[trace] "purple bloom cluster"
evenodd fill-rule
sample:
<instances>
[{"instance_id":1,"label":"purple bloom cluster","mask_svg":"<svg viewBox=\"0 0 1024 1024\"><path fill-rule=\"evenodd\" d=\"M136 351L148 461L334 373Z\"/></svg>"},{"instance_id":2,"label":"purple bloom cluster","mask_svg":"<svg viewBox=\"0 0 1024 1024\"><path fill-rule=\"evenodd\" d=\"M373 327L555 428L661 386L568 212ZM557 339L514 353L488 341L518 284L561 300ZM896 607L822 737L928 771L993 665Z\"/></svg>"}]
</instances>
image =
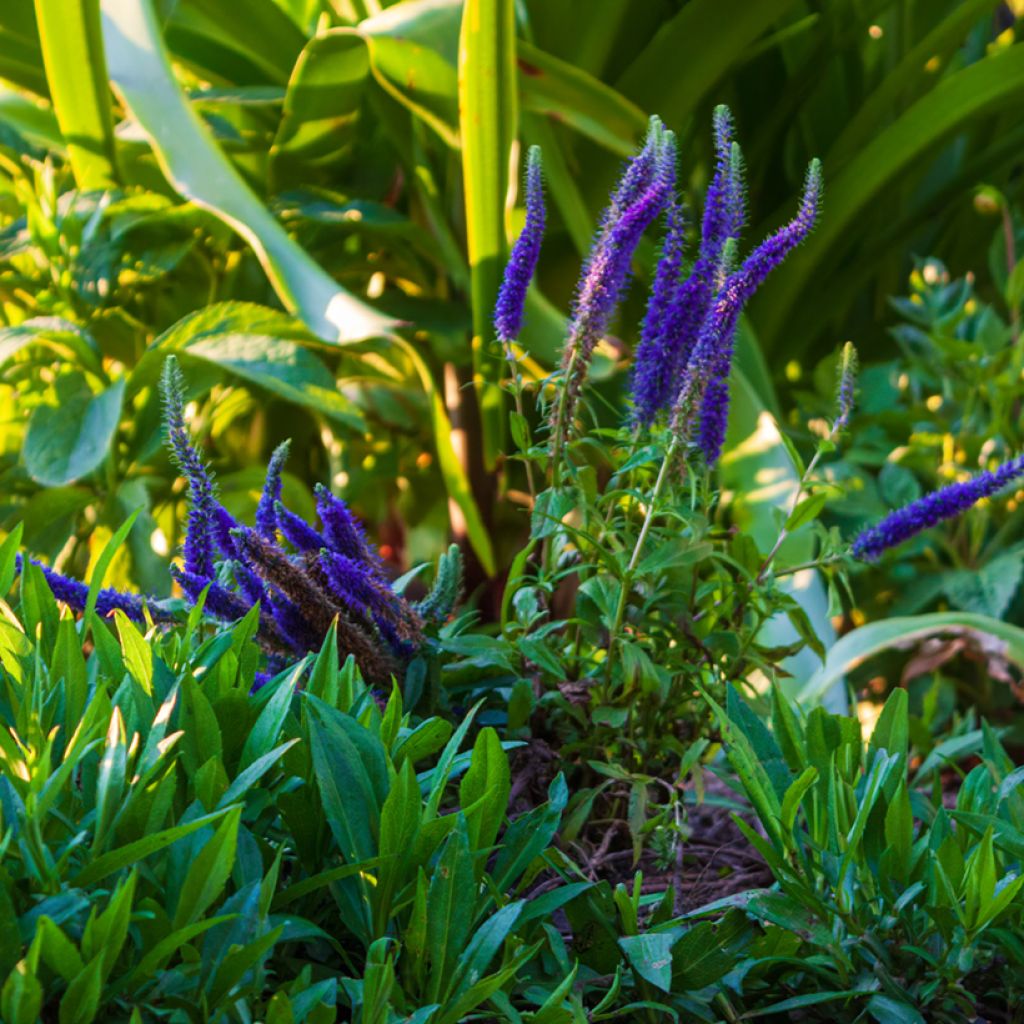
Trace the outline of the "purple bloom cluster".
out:
<instances>
[{"instance_id":1,"label":"purple bloom cluster","mask_svg":"<svg viewBox=\"0 0 1024 1024\"><path fill-rule=\"evenodd\" d=\"M533 145L529 150L525 180L526 216L524 227L512 247L497 299L493 316L496 335L503 344L518 338L522 324L524 307L528 288L533 276L539 256L545 227L546 215L542 184L540 148Z\"/></svg>"},{"instance_id":2,"label":"purple bloom cluster","mask_svg":"<svg viewBox=\"0 0 1024 1024\"><path fill-rule=\"evenodd\" d=\"M1024 474L1024 454L1005 463L993 471L985 471L970 480L951 484L930 493L889 514L878 523L859 534L852 544L852 554L860 560L875 561L883 552L900 544L917 534L945 520L953 518L970 508L982 499L993 495Z\"/></svg>"},{"instance_id":3,"label":"purple bloom cluster","mask_svg":"<svg viewBox=\"0 0 1024 1024\"><path fill-rule=\"evenodd\" d=\"M666 239L658 266L633 370L634 417L641 426L649 426L660 411L667 408L676 393L723 270L728 239L738 239L747 219L741 153L733 141L733 121L727 107L719 106L714 113L713 125L716 157L715 171L706 193L699 254L688 276L680 281L683 250L683 226L670 215L666 220Z\"/></svg>"},{"instance_id":4,"label":"purple bloom cluster","mask_svg":"<svg viewBox=\"0 0 1024 1024\"><path fill-rule=\"evenodd\" d=\"M224 621L235 621L260 606L257 639L272 658L281 660L318 650L335 622L341 658L353 654L367 682L384 683L422 643L425 621L442 621L451 613L461 588L461 562L456 549L443 558L433 591L417 606L392 590L380 558L346 504L321 486L315 492L321 526L319 530L283 506L281 473L289 450L285 443L271 457L254 529L239 524L218 501L213 479L185 429L183 408L184 382L173 355L166 360L162 380L169 448L188 481L190 503L182 566L171 570L187 599ZM132 619L143 621L146 606L142 597L107 589L100 592L96 611L104 616L119 608ZM40 565L55 596L73 608L84 610L89 587ZM154 619L167 620L170 616L157 610Z\"/></svg>"},{"instance_id":5,"label":"purple bloom cluster","mask_svg":"<svg viewBox=\"0 0 1024 1024\"><path fill-rule=\"evenodd\" d=\"M672 429L681 439L688 440L692 437L695 421L699 420L699 443L707 465L713 466L720 456L727 425L729 393L728 386L738 320L743 308L767 277L810 232L819 212L822 187L820 164L813 160L808 170L800 208L795 218L759 245L735 271L725 274L704 318L681 380L672 411ZM727 255L732 246L727 245L722 249Z\"/></svg>"},{"instance_id":6,"label":"purple bloom cluster","mask_svg":"<svg viewBox=\"0 0 1024 1024\"><path fill-rule=\"evenodd\" d=\"M747 220L742 154L733 139L733 122L727 107L717 107L714 117L715 171L706 194L700 250L689 275L681 281L679 270L682 259L682 224L672 202L668 209L666 236L638 347L632 381L636 422L649 427L663 410L671 409L672 428L688 441L695 434L708 466L718 461L724 441L728 415L730 372L739 313L774 268L809 234L819 211L822 184L819 162L811 162L800 209L795 219L764 241L734 270L739 238Z\"/></svg>"},{"instance_id":7,"label":"purple bloom cluster","mask_svg":"<svg viewBox=\"0 0 1024 1024\"><path fill-rule=\"evenodd\" d=\"M674 209L677 155L675 136L653 117L644 147L627 165L602 219L602 223L578 283L568 338L563 355L565 400L556 409L555 445L562 440L558 435L572 420L577 399L596 345L604 334L629 282L633 255L645 230L660 215L668 209L674 237L666 244L665 255L670 264L681 245L682 224L678 209ZM662 285L657 302L664 301L672 271L670 265L661 276ZM652 321L660 315L656 309L651 315Z\"/></svg>"}]
</instances>

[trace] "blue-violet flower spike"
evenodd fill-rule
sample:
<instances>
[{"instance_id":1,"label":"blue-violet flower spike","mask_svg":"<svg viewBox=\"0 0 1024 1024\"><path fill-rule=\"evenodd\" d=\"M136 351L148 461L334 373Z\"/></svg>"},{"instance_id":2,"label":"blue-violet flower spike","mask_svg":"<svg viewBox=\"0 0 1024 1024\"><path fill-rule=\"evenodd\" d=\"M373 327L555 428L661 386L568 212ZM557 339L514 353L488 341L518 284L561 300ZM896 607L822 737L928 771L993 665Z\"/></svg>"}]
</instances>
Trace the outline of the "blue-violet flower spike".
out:
<instances>
[{"instance_id":1,"label":"blue-violet flower spike","mask_svg":"<svg viewBox=\"0 0 1024 1024\"><path fill-rule=\"evenodd\" d=\"M635 406L634 419L642 426L649 426L660 409L666 406L670 398L673 376L673 346L671 308L677 296L684 253L685 221L680 203L674 196L668 203L665 215L666 231L643 323L632 374L632 392Z\"/></svg>"},{"instance_id":2,"label":"blue-violet flower spike","mask_svg":"<svg viewBox=\"0 0 1024 1024\"><path fill-rule=\"evenodd\" d=\"M970 508L982 499L993 495L1024 474L1024 454L1005 463L993 471L986 471L967 481L954 483L932 492L891 513L880 521L857 536L852 545L852 554L859 559L873 561L885 551L898 545L915 535L943 521L954 517Z\"/></svg>"},{"instance_id":3,"label":"blue-violet flower spike","mask_svg":"<svg viewBox=\"0 0 1024 1024\"><path fill-rule=\"evenodd\" d=\"M630 279L633 254L645 230L667 205L674 193L676 173L676 147L674 134L664 129L657 119L652 119L652 126L643 151L628 166L608 208L578 284L569 334L563 354L564 381L553 419L553 450L557 450L564 441L596 344L603 336Z\"/></svg>"},{"instance_id":4,"label":"blue-violet flower spike","mask_svg":"<svg viewBox=\"0 0 1024 1024\"><path fill-rule=\"evenodd\" d=\"M528 287L533 277L540 252L544 232L546 215L542 183L540 148L533 145L529 151L525 181L525 199L526 217L524 227L512 247L498 295L494 312L494 327L498 339L504 343L518 338L522 327L523 313Z\"/></svg>"},{"instance_id":5,"label":"blue-violet flower spike","mask_svg":"<svg viewBox=\"0 0 1024 1024\"><path fill-rule=\"evenodd\" d=\"M189 510L183 551L185 570L198 576L210 577L214 569L214 525L216 494L212 478L204 462L192 444L184 422L184 380L174 355L165 359L161 382L161 390L164 404L168 446L172 456L186 479L189 491Z\"/></svg>"},{"instance_id":6,"label":"blue-violet flower spike","mask_svg":"<svg viewBox=\"0 0 1024 1024\"><path fill-rule=\"evenodd\" d=\"M275 504L281 500L282 490L282 474L290 449L290 442L286 440L276 447L269 461L263 489L256 511L256 527L260 535L268 539L273 539L278 525L276 517Z\"/></svg>"}]
</instances>

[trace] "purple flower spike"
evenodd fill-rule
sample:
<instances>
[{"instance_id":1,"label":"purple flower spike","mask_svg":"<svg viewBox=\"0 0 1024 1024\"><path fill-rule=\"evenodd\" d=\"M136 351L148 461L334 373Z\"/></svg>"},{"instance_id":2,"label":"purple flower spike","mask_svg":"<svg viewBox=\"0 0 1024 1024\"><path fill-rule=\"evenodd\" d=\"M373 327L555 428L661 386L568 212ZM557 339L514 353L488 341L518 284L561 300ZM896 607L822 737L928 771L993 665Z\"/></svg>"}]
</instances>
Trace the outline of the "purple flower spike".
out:
<instances>
[{"instance_id":1,"label":"purple flower spike","mask_svg":"<svg viewBox=\"0 0 1024 1024\"><path fill-rule=\"evenodd\" d=\"M349 509L343 500L336 497L323 485L316 485L315 490L317 510L321 520L328 547L333 551L354 560L367 562L377 569L380 565L380 557L372 548L367 540L362 526Z\"/></svg>"},{"instance_id":2,"label":"purple flower spike","mask_svg":"<svg viewBox=\"0 0 1024 1024\"><path fill-rule=\"evenodd\" d=\"M715 172L706 192L700 249L690 274L685 281L678 281L678 270L670 266L665 268L667 275L674 272L673 291L667 301L655 342L650 342L647 323L637 353L633 391L636 421L642 426L650 426L659 412L669 406L673 395L677 393L715 291L731 268L725 254L728 241L739 238L746 221L745 192L742 157L738 146L732 141L733 121L728 107L718 106L714 113ZM652 301L661 287L656 277Z\"/></svg>"},{"instance_id":3,"label":"purple flower spike","mask_svg":"<svg viewBox=\"0 0 1024 1024\"><path fill-rule=\"evenodd\" d=\"M633 371L632 390L635 406L634 417L641 426L649 426L657 414L670 400L673 375L672 332L672 307L678 292L684 251L685 223L680 203L673 197L666 208L666 232L636 354Z\"/></svg>"},{"instance_id":4,"label":"purple flower spike","mask_svg":"<svg viewBox=\"0 0 1024 1024\"><path fill-rule=\"evenodd\" d=\"M85 583L66 576L48 567L34 559L29 559L42 573L55 599L67 605L76 612L84 611L88 600L89 588ZM145 605L142 598L137 595L122 593L111 588L103 588L97 593L96 612L101 617L107 617L116 610L120 610L131 620L137 622L145 622ZM16 557L16 569L19 574L23 566L23 556L19 554ZM155 611L151 616L158 621L165 617Z\"/></svg>"},{"instance_id":5,"label":"purple flower spike","mask_svg":"<svg viewBox=\"0 0 1024 1024\"><path fill-rule=\"evenodd\" d=\"M816 160L809 166L800 208L796 217L754 250L737 271L729 275L708 311L692 354L676 405L674 426L688 434L691 426L681 421L684 406L686 419L700 406L700 446L709 467L717 463L725 439L729 404L728 379L731 368L738 318L744 306L768 276L811 231L819 212L822 187L820 162ZM726 245L723 258L728 262L730 246Z\"/></svg>"},{"instance_id":6,"label":"purple flower spike","mask_svg":"<svg viewBox=\"0 0 1024 1024\"><path fill-rule=\"evenodd\" d=\"M223 506L217 503L215 509L214 533L219 547L226 558L230 560L234 577L250 602L254 603L265 600L266 591L259 577L245 562L233 533L240 525Z\"/></svg>"},{"instance_id":7,"label":"purple flower spike","mask_svg":"<svg viewBox=\"0 0 1024 1024\"><path fill-rule=\"evenodd\" d=\"M215 580L204 578L172 566L171 573L180 585L184 593L193 603L197 602L205 589L209 586L204 607L210 614L228 621L233 621L243 618L251 609L252 605L239 595L225 588Z\"/></svg>"},{"instance_id":8,"label":"purple flower spike","mask_svg":"<svg viewBox=\"0 0 1024 1024\"><path fill-rule=\"evenodd\" d=\"M161 383L167 433L167 442L173 459L187 480L190 501L186 533L183 549L185 569L198 576L209 576L213 573L214 563L213 524L215 515L216 493L212 478L201 457L192 444L184 422L184 380L174 355L165 359Z\"/></svg>"},{"instance_id":9,"label":"purple flower spike","mask_svg":"<svg viewBox=\"0 0 1024 1024\"><path fill-rule=\"evenodd\" d=\"M564 441L596 344L604 334L630 279L633 254L645 230L669 203L674 192L676 175L676 138L653 117L644 150L628 166L609 206L577 287L573 315L563 356L563 370L566 376L562 399L555 412L553 445L557 448Z\"/></svg>"},{"instance_id":10,"label":"purple flower spike","mask_svg":"<svg viewBox=\"0 0 1024 1024\"><path fill-rule=\"evenodd\" d=\"M274 538L278 525L275 510L275 504L281 500L282 490L282 472L290 450L290 442L286 440L275 449L268 464L265 482L256 513L256 528L263 537L270 539Z\"/></svg>"},{"instance_id":11,"label":"purple flower spike","mask_svg":"<svg viewBox=\"0 0 1024 1024\"><path fill-rule=\"evenodd\" d=\"M395 615L398 603L395 594L387 584L382 582L372 568L364 563L324 549L320 554L320 564L324 571L332 594L341 604L354 610L363 615L370 615L377 619Z\"/></svg>"},{"instance_id":12,"label":"purple flower spike","mask_svg":"<svg viewBox=\"0 0 1024 1024\"><path fill-rule=\"evenodd\" d=\"M731 113L725 105L716 106L713 116L713 129L716 158L715 172L706 192L701 234L701 257L713 268L727 237L737 237L736 224L743 219L742 209L734 209L737 194L742 197L742 183L737 191L733 181L732 147L733 121Z\"/></svg>"},{"instance_id":13,"label":"purple flower spike","mask_svg":"<svg viewBox=\"0 0 1024 1024\"><path fill-rule=\"evenodd\" d=\"M503 343L516 339L520 334L527 291L534 274L541 248L546 216L542 184L540 148L533 146L529 151L526 175L526 217L524 227L512 247L494 310L494 325L497 337Z\"/></svg>"},{"instance_id":14,"label":"purple flower spike","mask_svg":"<svg viewBox=\"0 0 1024 1024\"><path fill-rule=\"evenodd\" d=\"M993 471L985 471L969 481L954 483L928 494L889 514L878 523L862 532L853 542L852 554L860 560L874 561L885 551L902 543L917 534L943 521L954 517L970 508L983 498L993 495L1024 474L1024 456L1018 456Z\"/></svg>"},{"instance_id":15,"label":"purple flower spike","mask_svg":"<svg viewBox=\"0 0 1024 1024\"><path fill-rule=\"evenodd\" d=\"M299 551L317 551L326 546L326 541L323 536L300 517L289 510L278 500L274 507L278 525L285 538Z\"/></svg>"}]
</instances>

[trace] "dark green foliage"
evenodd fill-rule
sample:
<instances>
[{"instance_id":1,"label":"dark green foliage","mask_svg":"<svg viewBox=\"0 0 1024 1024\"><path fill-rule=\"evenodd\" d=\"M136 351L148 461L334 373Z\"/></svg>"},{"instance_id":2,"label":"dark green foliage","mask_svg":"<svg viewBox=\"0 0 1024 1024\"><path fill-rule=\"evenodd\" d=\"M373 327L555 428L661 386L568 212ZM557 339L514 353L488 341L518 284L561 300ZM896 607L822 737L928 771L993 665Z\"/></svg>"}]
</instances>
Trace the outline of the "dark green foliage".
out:
<instances>
[{"instance_id":1,"label":"dark green foliage","mask_svg":"<svg viewBox=\"0 0 1024 1024\"><path fill-rule=\"evenodd\" d=\"M877 1020L961 1021L972 1016L978 1004L1011 1008L1024 986L1024 960L1019 939L1024 909L1020 860L1024 847L1024 805L1017 790L1021 777L994 732L986 726L976 741L980 762L963 777L953 807L945 801L939 759L912 766L906 692L898 689L889 698L865 747L858 722L817 709L796 717L775 690L770 734L760 717L736 697L727 712L715 707L724 728L729 761L763 828L763 836L742 821L739 827L762 853L778 884L774 890L748 894L743 911L767 931L748 951L753 963L744 983L744 996L780 1013L783 996L794 996L792 1007L826 999L850 1014L858 1006ZM756 962L778 944L778 930L791 933L785 960L771 967Z\"/></svg>"}]
</instances>

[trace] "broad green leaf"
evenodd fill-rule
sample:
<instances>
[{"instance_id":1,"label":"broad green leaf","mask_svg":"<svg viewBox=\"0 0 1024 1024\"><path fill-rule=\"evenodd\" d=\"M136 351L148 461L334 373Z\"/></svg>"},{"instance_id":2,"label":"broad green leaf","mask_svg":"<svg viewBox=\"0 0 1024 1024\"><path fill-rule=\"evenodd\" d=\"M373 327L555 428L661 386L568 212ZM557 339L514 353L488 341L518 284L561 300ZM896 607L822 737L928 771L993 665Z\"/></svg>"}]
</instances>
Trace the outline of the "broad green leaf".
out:
<instances>
[{"instance_id":1,"label":"broad green leaf","mask_svg":"<svg viewBox=\"0 0 1024 1024\"><path fill-rule=\"evenodd\" d=\"M395 324L340 287L293 241L253 193L213 140L175 82L151 0L101 0L104 39L111 81L151 142L154 153L167 179L179 193L225 221L251 245L283 303L298 314L315 334L329 341L345 343L388 334Z\"/></svg>"},{"instance_id":2,"label":"broad green leaf","mask_svg":"<svg viewBox=\"0 0 1024 1024\"><path fill-rule=\"evenodd\" d=\"M54 109L61 133L67 141L68 156L79 188L86 190L109 188L117 181L112 110L100 23L99 0L78 0L70 4L62 0L34 0L46 75Z\"/></svg>"},{"instance_id":3,"label":"broad green leaf","mask_svg":"<svg viewBox=\"0 0 1024 1024\"><path fill-rule=\"evenodd\" d=\"M309 167L334 166L352 150L360 123L361 102L370 70L368 49L365 40L354 30L339 27L318 35L307 43L292 71L285 97L283 113L270 155L272 180L277 188L291 184L308 184Z\"/></svg>"},{"instance_id":4,"label":"broad green leaf","mask_svg":"<svg viewBox=\"0 0 1024 1024\"><path fill-rule=\"evenodd\" d=\"M630 966L635 970L638 976L664 992L672 992L672 948L679 937L676 931L652 932L641 935L624 937L619 940L619 945L625 954Z\"/></svg>"},{"instance_id":5,"label":"broad green leaf","mask_svg":"<svg viewBox=\"0 0 1024 1024\"><path fill-rule=\"evenodd\" d=\"M119 424L125 383L123 378L95 396L81 375L62 375L57 384L58 405L39 405L31 416L25 438L23 452L28 472L37 482L50 487L66 485L88 475L99 467L107 455Z\"/></svg>"},{"instance_id":6,"label":"broad green leaf","mask_svg":"<svg viewBox=\"0 0 1024 1024\"><path fill-rule=\"evenodd\" d=\"M220 368L287 400L322 414L352 429L363 431L365 425L357 406L340 392L334 377L322 360L309 346L321 344L295 319L277 310L247 302L214 303L179 320L156 339L131 375L128 393L133 394L156 379L165 354L171 352Z\"/></svg>"},{"instance_id":7,"label":"broad green leaf","mask_svg":"<svg viewBox=\"0 0 1024 1024\"><path fill-rule=\"evenodd\" d=\"M998 643L1001 653L1014 665L1024 668L1024 630L1017 626L984 616L965 612L937 612L917 616L893 618L868 624L848 633L832 646L821 669L806 682L798 694L798 700L805 704L815 702L849 671L869 658L883 651L950 630L958 632L971 631L979 633Z\"/></svg>"},{"instance_id":8,"label":"broad green leaf","mask_svg":"<svg viewBox=\"0 0 1024 1024\"><path fill-rule=\"evenodd\" d=\"M648 126L648 118L642 109L613 88L573 65L520 40L518 44L519 80L524 109L572 127L618 156L631 157ZM650 109L661 111L660 104ZM544 155L546 163L548 154L545 148Z\"/></svg>"},{"instance_id":9,"label":"broad green leaf","mask_svg":"<svg viewBox=\"0 0 1024 1024\"><path fill-rule=\"evenodd\" d=\"M911 1004L879 994L875 994L868 1001L866 1005L867 1012L880 1024L926 1024L925 1019Z\"/></svg>"},{"instance_id":10,"label":"broad green leaf","mask_svg":"<svg viewBox=\"0 0 1024 1024\"><path fill-rule=\"evenodd\" d=\"M298 25L275 0L247 0L243 18L233 0L181 0L172 7L169 31L176 42L184 44L183 35L203 40L195 49L199 55L211 51L223 59L224 49L212 49L211 43L233 50L242 56L268 80L280 84L286 81L305 42L305 36ZM209 69L224 72L223 65Z\"/></svg>"},{"instance_id":11,"label":"broad green leaf","mask_svg":"<svg viewBox=\"0 0 1024 1024\"><path fill-rule=\"evenodd\" d=\"M242 808L236 806L228 809L226 815L193 860L178 895L174 919L175 930L196 922L220 896L234 866Z\"/></svg>"}]
</instances>

